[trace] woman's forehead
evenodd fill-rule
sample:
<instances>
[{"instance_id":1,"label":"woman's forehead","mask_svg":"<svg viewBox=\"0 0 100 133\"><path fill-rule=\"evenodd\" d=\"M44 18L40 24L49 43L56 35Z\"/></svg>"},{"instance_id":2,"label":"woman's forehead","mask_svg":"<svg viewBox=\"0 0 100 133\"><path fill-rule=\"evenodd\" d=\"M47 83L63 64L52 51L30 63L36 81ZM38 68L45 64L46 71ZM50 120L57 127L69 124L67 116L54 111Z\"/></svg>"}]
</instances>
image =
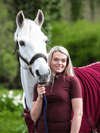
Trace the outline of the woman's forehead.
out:
<instances>
[{"instance_id":1,"label":"woman's forehead","mask_svg":"<svg viewBox=\"0 0 100 133\"><path fill-rule=\"evenodd\" d=\"M54 52L52 56L54 58L55 57L61 59L61 58L66 59L67 57L67 55L61 52Z\"/></svg>"}]
</instances>

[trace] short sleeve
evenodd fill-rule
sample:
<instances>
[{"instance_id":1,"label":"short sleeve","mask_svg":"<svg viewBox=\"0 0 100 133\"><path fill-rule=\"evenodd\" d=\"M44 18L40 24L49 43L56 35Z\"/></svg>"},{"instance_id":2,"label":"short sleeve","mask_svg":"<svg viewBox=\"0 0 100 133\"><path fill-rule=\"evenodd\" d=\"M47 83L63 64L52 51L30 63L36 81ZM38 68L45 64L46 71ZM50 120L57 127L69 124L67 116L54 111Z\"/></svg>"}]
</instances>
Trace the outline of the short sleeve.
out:
<instances>
[{"instance_id":1,"label":"short sleeve","mask_svg":"<svg viewBox=\"0 0 100 133\"><path fill-rule=\"evenodd\" d=\"M37 89L37 83L34 88L34 94L33 101L37 101L36 100L38 96Z\"/></svg>"},{"instance_id":2,"label":"short sleeve","mask_svg":"<svg viewBox=\"0 0 100 133\"><path fill-rule=\"evenodd\" d=\"M79 81L77 77L75 76L73 77L71 77L71 99L74 98L82 98L82 89Z\"/></svg>"}]
</instances>

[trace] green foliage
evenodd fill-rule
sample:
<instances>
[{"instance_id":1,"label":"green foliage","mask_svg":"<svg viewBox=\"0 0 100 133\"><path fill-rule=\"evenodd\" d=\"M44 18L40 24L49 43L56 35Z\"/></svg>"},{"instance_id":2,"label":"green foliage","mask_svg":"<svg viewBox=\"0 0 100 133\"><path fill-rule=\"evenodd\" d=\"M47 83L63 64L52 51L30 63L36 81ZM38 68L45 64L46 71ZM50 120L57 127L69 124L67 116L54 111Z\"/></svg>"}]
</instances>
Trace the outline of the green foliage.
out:
<instances>
[{"instance_id":1,"label":"green foliage","mask_svg":"<svg viewBox=\"0 0 100 133\"><path fill-rule=\"evenodd\" d=\"M13 79L16 75L16 69L14 68L17 68L17 63L16 56L13 56L13 55L12 51L7 49L8 48L4 48L3 50L3 47L0 51L0 75L1 79L0 77L0 82L6 82L7 84L7 82L11 83L13 80Z\"/></svg>"},{"instance_id":2,"label":"green foliage","mask_svg":"<svg viewBox=\"0 0 100 133\"><path fill-rule=\"evenodd\" d=\"M27 128L25 124L21 125L19 125L16 129L12 129L11 132L16 133L28 133L28 132Z\"/></svg>"},{"instance_id":3,"label":"green foliage","mask_svg":"<svg viewBox=\"0 0 100 133\"><path fill-rule=\"evenodd\" d=\"M71 13L71 21L77 21L77 20L82 18L82 0L69 0L71 4L71 9L70 7Z\"/></svg>"},{"instance_id":4,"label":"green foliage","mask_svg":"<svg viewBox=\"0 0 100 133\"><path fill-rule=\"evenodd\" d=\"M0 96L4 95L2 94L8 95L9 94L9 90L3 86L4 85L0 83ZM23 94L23 90L13 90L13 96L15 96L21 94L22 95Z\"/></svg>"},{"instance_id":5,"label":"green foliage","mask_svg":"<svg viewBox=\"0 0 100 133\"><path fill-rule=\"evenodd\" d=\"M59 23L54 21L52 24L52 34L51 47L55 46L56 45L60 45L65 47L69 52L74 66L82 66L87 65L89 64L100 60L100 24L98 23L93 23L83 20L73 23L69 23L62 21L61 21L59 26Z\"/></svg>"},{"instance_id":6,"label":"green foliage","mask_svg":"<svg viewBox=\"0 0 100 133\"><path fill-rule=\"evenodd\" d=\"M4 111L0 112L0 133L28 133L28 131L25 123L22 117L21 118L21 114L24 112L20 113L16 112L12 112L8 110L2 110Z\"/></svg>"},{"instance_id":7,"label":"green foliage","mask_svg":"<svg viewBox=\"0 0 100 133\"><path fill-rule=\"evenodd\" d=\"M8 13L6 9L6 5L3 4L1 0L0 3L0 82L6 83L5 84L6 86L12 83L14 78L16 77L17 71L17 63L16 56L13 56L14 47L15 47L13 39L13 34L10 32L13 30L13 26L14 26L12 21L8 19Z\"/></svg>"},{"instance_id":8,"label":"green foliage","mask_svg":"<svg viewBox=\"0 0 100 133\"><path fill-rule=\"evenodd\" d=\"M20 94L16 96L15 97L12 90L10 91L9 92L6 96L6 94L4 94L1 96L0 97L0 112L3 110L10 110L12 112L17 111L21 109L22 109L22 95Z\"/></svg>"},{"instance_id":9,"label":"green foliage","mask_svg":"<svg viewBox=\"0 0 100 133\"><path fill-rule=\"evenodd\" d=\"M28 133L28 131L25 123L22 117L21 118L21 114L23 113L22 96L22 91L14 90L15 91L10 90L12 91L8 91L7 89L3 89L1 90L0 88L0 133L6 133L4 132L11 133Z\"/></svg>"},{"instance_id":10,"label":"green foliage","mask_svg":"<svg viewBox=\"0 0 100 133\"><path fill-rule=\"evenodd\" d=\"M61 0L4 0L4 2L6 2L8 6L9 16L14 22L15 24L15 18L17 14L20 10L23 10L24 13L26 17L27 17L33 20L35 19L38 9L41 9L43 12L45 17L44 26L43 24L43 29L44 33L48 36L49 40L51 37L51 30L50 21L54 20L61 19L62 13L61 14L61 9L62 5Z\"/></svg>"},{"instance_id":11,"label":"green foliage","mask_svg":"<svg viewBox=\"0 0 100 133\"><path fill-rule=\"evenodd\" d=\"M94 17L95 11L94 12L95 6L95 0L90 0L90 6L92 19L93 21Z\"/></svg>"}]
</instances>

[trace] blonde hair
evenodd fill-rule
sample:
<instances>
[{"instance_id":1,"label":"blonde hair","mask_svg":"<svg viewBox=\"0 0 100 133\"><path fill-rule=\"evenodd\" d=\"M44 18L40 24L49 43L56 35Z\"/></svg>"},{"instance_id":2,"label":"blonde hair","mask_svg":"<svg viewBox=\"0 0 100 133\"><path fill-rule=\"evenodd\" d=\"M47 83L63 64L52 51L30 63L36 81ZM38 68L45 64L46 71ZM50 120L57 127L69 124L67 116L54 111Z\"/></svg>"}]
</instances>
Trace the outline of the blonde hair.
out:
<instances>
[{"instance_id":1,"label":"blonde hair","mask_svg":"<svg viewBox=\"0 0 100 133\"><path fill-rule=\"evenodd\" d=\"M72 76L74 76L74 73L72 64L70 56L67 50L68 49L63 48L65 47L60 46L56 46L52 48L48 54L48 64L50 68L50 65L53 53L55 52L59 52L64 53L67 57L67 63L66 67L64 71L64 75L63 75L65 79L65 75Z\"/></svg>"}]
</instances>

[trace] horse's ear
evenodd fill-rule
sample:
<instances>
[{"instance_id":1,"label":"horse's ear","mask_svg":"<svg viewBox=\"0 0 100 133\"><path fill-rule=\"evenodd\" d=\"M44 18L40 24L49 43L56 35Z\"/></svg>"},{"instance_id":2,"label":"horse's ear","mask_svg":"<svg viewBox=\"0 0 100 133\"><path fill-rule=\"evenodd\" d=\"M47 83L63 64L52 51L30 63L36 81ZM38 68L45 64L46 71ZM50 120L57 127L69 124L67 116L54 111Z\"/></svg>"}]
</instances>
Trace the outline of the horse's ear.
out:
<instances>
[{"instance_id":1,"label":"horse's ear","mask_svg":"<svg viewBox=\"0 0 100 133\"><path fill-rule=\"evenodd\" d=\"M25 18L22 10L17 14L16 19L16 23L18 27L19 25L20 29L23 25Z\"/></svg>"},{"instance_id":2,"label":"horse's ear","mask_svg":"<svg viewBox=\"0 0 100 133\"><path fill-rule=\"evenodd\" d=\"M35 21L35 23L41 27L44 21L44 17L43 13L39 8Z\"/></svg>"}]
</instances>

